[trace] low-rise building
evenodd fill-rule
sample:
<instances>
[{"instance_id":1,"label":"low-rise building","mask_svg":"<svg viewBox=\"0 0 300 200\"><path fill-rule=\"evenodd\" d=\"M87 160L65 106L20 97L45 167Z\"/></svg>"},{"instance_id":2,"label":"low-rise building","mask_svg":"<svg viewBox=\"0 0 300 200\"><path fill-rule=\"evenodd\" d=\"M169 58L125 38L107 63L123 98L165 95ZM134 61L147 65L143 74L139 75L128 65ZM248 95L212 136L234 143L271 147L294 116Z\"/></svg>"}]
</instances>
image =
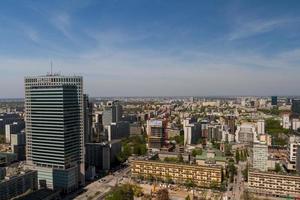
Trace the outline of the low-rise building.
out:
<instances>
[{"instance_id":1,"label":"low-rise building","mask_svg":"<svg viewBox=\"0 0 300 200\"><path fill-rule=\"evenodd\" d=\"M295 175L277 174L273 172L266 172L256 171L250 170L248 174L248 189L249 191L258 195L264 195L268 197L272 196L281 197L299 197L300 195L300 176Z\"/></svg>"},{"instance_id":2,"label":"low-rise building","mask_svg":"<svg viewBox=\"0 0 300 200\"><path fill-rule=\"evenodd\" d=\"M184 162L189 162L190 160L190 154L186 153L172 152L164 151L160 151L159 153L158 151L158 156L161 161L165 161L165 159L169 158L178 159L181 155Z\"/></svg>"},{"instance_id":3,"label":"low-rise building","mask_svg":"<svg viewBox=\"0 0 300 200\"><path fill-rule=\"evenodd\" d=\"M169 163L154 161L149 161L135 160L132 164L132 176L138 178L150 178L154 180L165 180L170 179L176 183L185 183L189 181L193 181L197 186L202 187L210 187L213 185L217 187L221 186L222 178L222 166L209 166L193 165L173 163Z\"/></svg>"},{"instance_id":4,"label":"low-rise building","mask_svg":"<svg viewBox=\"0 0 300 200\"><path fill-rule=\"evenodd\" d=\"M208 166L215 165L223 166L224 170L227 162L226 159L226 158L220 150L213 149L215 150L203 150L201 155L197 155L196 157L196 161L197 165L204 165Z\"/></svg>"},{"instance_id":5,"label":"low-rise building","mask_svg":"<svg viewBox=\"0 0 300 200\"><path fill-rule=\"evenodd\" d=\"M130 136L134 136L138 135L138 136L142 135L142 128L140 123L135 122L135 123L130 124Z\"/></svg>"}]
</instances>

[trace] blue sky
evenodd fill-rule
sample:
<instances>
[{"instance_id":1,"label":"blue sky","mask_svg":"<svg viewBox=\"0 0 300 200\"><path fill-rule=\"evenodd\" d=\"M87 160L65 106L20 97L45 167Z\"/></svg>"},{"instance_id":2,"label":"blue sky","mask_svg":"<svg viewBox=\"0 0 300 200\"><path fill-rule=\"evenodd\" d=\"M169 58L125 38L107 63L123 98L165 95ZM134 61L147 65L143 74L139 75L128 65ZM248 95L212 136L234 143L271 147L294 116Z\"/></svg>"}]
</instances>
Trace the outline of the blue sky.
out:
<instances>
[{"instance_id":1,"label":"blue sky","mask_svg":"<svg viewBox=\"0 0 300 200\"><path fill-rule=\"evenodd\" d=\"M201 95L299 95L300 75L300 1L225 1L221 0L213 1L146 0L48 1L29 1L5 0L0 2L0 97L24 97L23 77L29 75L42 75L50 71L50 63L52 59L54 71L67 75L83 75L86 92L92 96L106 96Z\"/></svg>"}]
</instances>

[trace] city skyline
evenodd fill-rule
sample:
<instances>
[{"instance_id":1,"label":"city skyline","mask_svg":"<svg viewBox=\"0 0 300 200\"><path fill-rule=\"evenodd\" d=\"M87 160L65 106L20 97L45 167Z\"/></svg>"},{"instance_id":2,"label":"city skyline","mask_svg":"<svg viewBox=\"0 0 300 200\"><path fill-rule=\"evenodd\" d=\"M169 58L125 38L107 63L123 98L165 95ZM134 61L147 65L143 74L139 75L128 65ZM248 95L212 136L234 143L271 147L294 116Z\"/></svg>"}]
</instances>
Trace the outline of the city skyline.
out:
<instances>
[{"instance_id":1,"label":"city skyline","mask_svg":"<svg viewBox=\"0 0 300 200\"><path fill-rule=\"evenodd\" d=\"M299 2L290 0L288 5L281 1L272 1L272 4L260 1L247 2L243 1L192 1L188 3L177 1L70 1L57 1L53 3L28 1L24 2L4 1L0 9L0 25L5 28L0 30L0 69L4 72L0 76L1 93L0 98L13 98L24 97L23 82L26 75L44 75L50 72L50 63L53 62L53 71L66 75L80 75L84 77L85 91L91 96L186 96L251 95L263 96L274 95L298 95L300 52L300 38L298 34L300 27ZM10 84L8 90L6 84Z\"/></svg>"}]
</instances>

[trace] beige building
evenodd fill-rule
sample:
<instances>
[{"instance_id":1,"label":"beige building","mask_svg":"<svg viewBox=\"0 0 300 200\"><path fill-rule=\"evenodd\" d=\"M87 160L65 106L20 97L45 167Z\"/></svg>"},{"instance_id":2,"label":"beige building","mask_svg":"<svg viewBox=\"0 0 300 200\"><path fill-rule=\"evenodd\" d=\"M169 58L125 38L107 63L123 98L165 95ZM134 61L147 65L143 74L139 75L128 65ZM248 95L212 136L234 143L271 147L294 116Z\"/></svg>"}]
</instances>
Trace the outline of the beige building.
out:
<instances>
[{"instance_id":1,"label":"beige building","mask_svg":"<svg viewBox=\"0 0 300 200\"><path fill-rule=\"evenodd\" d=\"M193 165L183 164L171 163L152 161L141 161L135 160L132 164L132 176L137 178L139 177L148 178L152 177L154 179L165 180L170 179L176 183L184 183L190 180L194 182L197 186L202 187L209 187L213 184L218 187L219 187L222 181L222 166L207 166Z\"/></svg>"},{"instance_id":2,"label":"beige building","mask_svg":"<svg viewBox=\"0 0 300 200\"><path fill-rule=\"evenodd\" d=\"M249 191L255 193L259 195L271 196L284 197L290 196L291 197L300 197L300 176L292 175L287 175L277 174L273 172L265 172L251 171L250 169L248 176L248 187Z\"/></svg>"}]
</instances>

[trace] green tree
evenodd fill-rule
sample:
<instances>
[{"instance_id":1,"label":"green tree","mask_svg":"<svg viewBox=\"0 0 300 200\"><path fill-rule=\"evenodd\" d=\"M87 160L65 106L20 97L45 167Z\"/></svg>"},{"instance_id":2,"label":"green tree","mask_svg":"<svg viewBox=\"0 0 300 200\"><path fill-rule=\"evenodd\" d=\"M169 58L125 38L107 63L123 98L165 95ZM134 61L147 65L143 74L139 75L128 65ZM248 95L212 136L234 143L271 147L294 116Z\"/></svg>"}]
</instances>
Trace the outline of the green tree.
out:
<instances>
[{"instance_id":1,"label":"green tree","mask_svg":"<svg viewBox=\"0 0 300 200\"><path fill-rule=\"evenodd\" d=\"M236 163L239 163L240 159L240 157L239 150L236 150L235 155Z\"/></svg>"},{"instance_id":2,"label":"green tree","mask_svg":"<svg viewBox=\"0 0 300 200\"><path fill-rule=\"evenodd\" d=\"M232 151L231 153L232 146L230 144L226 143L224 146L225 157L226 156L232 156Z\"/></svg>"},{"instance_id":3,"label":"green tree","mask_svg":"<svg viewBox=\"0 0 300 200\"><path fill-rule=\"evenodd\" d=\"M242 172L244 179L247 183L248 180L248 172L249 168L247 163L246 167Z\"/></svg>"},{"instance_id":4,"label":"green tree","mask_svg":"<svg viewBox=\"0 0 300 200\"><path fill-rule=\"evenodd\" d=\"M279 173L280 172L282 171L281 167L279 163L276 163L275 166L275 172Z\"/></svg>"},{"instance_id":5,"label":"green tree","mask_svg":"<svg viewBox=\"0 0 300 200\"><path fill-rule=\"evenodd\" d=\"M175 140L177 144L182 145L184 144L184 135L180 135L182 134L175 136L170 138L170 140Z\"/></svg>"},{"instance_id":6,"label":"green tree","mask_svg":"<svg viewBox=\"0 0 300 200\"><path fill-rule=\"evenodd\" d=\"M229 164L228 164L226 169L228 177L229 177L229 181L232 183L234 179L234 177L237 173L237 170L233 162L229 162Z\"/></svg>"},{"instance_id":7,"label":"green tree","mask_svg":"<svg viewBox=\"0 0 300 200\"><path fill-rule=\"evenodd\" d=\"M193 157L196 157L198 155L202 155L202 149L193 149L192 154Z\"/></svg>"},{"instance_id":8,"label":"green tree","mask_svg":"<svg viewBox=\"0 0 300 200\"><path fill-rule=\"evenodd\" d=\"M218 183L215 181L211 181L210 186L211 189L217 189L218 187Z\"/></svg>"},{"instance_id":9,"label":"green tree","mask_svg":"<svg viewBox=\"0 0 300 200\"><path fill-rule=\"evenodd\" d=\"M173 181L170 175L166 175L165 182L169 184L172 184L173 182Z\"/></svg>"},{"instance_id":10,"label":"green tree","mask_svg":"<svg viewBox=\"0 0 300 200\"><path fill-rule=\"evenodd\" d=\"M168 189L160 189L157 193L156 199L159 200L169 200L169 194Z\"/></svg>"},{"instance_id":11,"label":"green tree","mask_svg":"<svg viewBox=\"0 0 300 200\"><path fill-rule=\"evenodd\" d=\"M143 191L141 187L137 185L132 185L132 189L133 189L134 196L139 197L141 197L143 195Z\"/></svg>"},{"instance_id":12,"label":"green tree","mask_svg":"<svg viewBox=\"0 0 300 200\"><path fill-rule=\"evenodd\" d=\"M190 195L186 196L185 200L191 200L190 196L188 196Z\"/></svg>"},{"instance_id":13,"label":"green tree","mask_svg":"<svg viewBox=\"0 0 300 200\"><path fill-rule=\"evenodd\" d=\"M134 198L134 192L132 186L133 185L127 184L124 185L115 187L105 198L105 200L133 200Z\"/></svg>"},{"instance_id":14,"label":"green tree","mask_svg":"<svg viewBox=\"0 0 300 200\"><path fill-rule=\"evenodd\" d=\"M242 200L256 200L258 199L254 197L248 190L244 190L244 192L241 197Z\"/></svg>"},{"instance_id":15,"label":"green tree","mask_svg":"<svg viewBox=\"0 0 300 200\"><path fill-rule=\"evenodd\" d=\"M227 188L227 181L225 180L221 183L220 188L220 190L223 192L225 192Z\"/></svg>"},{"instance_id":16,"label":"green tree","mask_svg":"<svg viewBox=\"0 0 300 200\"><path fill-rule=\"evenodd\" d=\"M178 157L178 162L180 162L180 163L184 162L182 154L179 154Z\"/></svg>"},{"instance_id":17,"label":"green tree","mask_svg":"<svg viewBox=\"0 0 300 200\"><path fill-rule=\"evenodd\" d=\"M194 181L190 179L186 180L186 182L184 184L186 187L190 189L191 188L195 187L196 185Z\"/></svg>"}]
</instances>

